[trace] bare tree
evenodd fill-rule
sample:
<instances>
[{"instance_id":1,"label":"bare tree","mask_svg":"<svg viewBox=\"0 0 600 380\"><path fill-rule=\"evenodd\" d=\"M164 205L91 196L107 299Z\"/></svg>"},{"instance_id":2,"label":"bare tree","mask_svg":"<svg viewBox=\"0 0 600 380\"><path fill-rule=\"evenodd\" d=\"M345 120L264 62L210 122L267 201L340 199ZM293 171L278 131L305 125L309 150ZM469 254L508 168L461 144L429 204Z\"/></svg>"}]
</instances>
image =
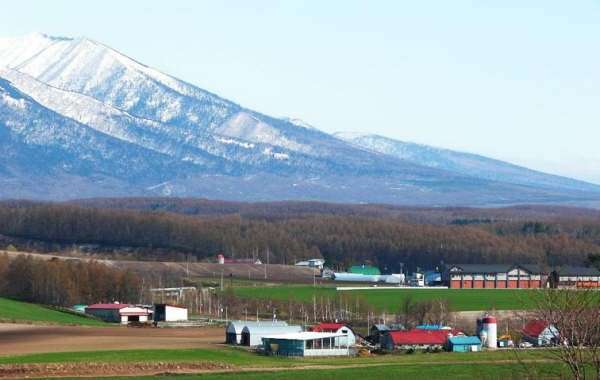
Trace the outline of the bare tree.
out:
<instances>
[{"instance_id":1,"label":"bare tree","mask_svg":"<svg viewBox=\"0 0 600 380\"><path fill-rule=\"evenodd\" d=\"M539 291L533 299L536 308L528 315L535 319L541 320L549 326L556 327L550 330L555 347L547 351L566 365L575 379L586 379L587 374L586 367L594 367L594 378L600 380L600 293L594 290L580 289L545 289Z\"/></svg>"}]
</instances>

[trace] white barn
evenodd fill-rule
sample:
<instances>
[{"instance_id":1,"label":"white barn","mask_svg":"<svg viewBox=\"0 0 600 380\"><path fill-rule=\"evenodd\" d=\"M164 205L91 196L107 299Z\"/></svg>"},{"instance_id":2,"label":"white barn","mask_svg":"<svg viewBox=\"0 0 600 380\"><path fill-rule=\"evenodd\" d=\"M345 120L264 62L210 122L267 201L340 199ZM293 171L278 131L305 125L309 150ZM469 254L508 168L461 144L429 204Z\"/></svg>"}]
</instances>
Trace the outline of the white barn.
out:
<instances>
[{"instance_id":1,"label":"white barn","mask_svg":"<svg viewBox=\"0 0 600 380\"><path fill-rule=\"evenodd\" d=\"M234 321L230 321L227 325L226 328L226 344L241 344L242 336L242 332L245 326L251 326L257 325L278 326L288 326L287 322L283 321L247 321L238 320Z\"/></svg>"},{"instance_id":2,"label":"white barn","mask_svg":"<svg viewBox=\"0 0 600 380\"><path fill-rule=\"evenodd\" d=\"M263 325L258 324L254 325L247 325L242 329L241 345L253 347L259 346L263 344L262 339L263 337L273 335L281 335L285 334L298 333L302 331L302 327L297 325L285 326Z\"/></svg>"}]
</instances>

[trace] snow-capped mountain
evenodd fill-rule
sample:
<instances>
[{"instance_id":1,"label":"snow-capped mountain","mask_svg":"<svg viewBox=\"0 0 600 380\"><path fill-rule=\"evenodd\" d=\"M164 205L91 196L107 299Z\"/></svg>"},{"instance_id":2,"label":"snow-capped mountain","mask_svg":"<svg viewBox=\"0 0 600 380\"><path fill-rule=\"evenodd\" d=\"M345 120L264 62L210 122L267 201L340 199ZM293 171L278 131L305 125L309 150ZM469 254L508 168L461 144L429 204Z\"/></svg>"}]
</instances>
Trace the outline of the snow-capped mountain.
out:
<instances>
[{"instance_id":1,"label":"snow-capped mountain","mask_svg":"<svg viewBox=\"0 0 600 380\"><path fill-rule=\"evenodd\" d=\"M335 136L357 146L376 152L395 157L404 161L461 174L461 175L502 182L531 186L546 187L550 188L557 187L580 190L585 189L596 191L598 186L584 182L539 172L527 168L479 155L461 152L408 142L401 141L374 134L368 134L345 132L336 132Z\"/></svg>"},{"instance_id":2,"label":"snow-capped mountain","mask_svg":"<svg viewBox=\"0 0 600 380\"><path fill-rule=\"evenodd\" d=\"M386 202L408 204L478 204L600 199L600 187L564 178L546 175L497 161L425 147L407 149L403 156L401 148L391 149L392 143L373 143L327 134L298 119L271 117L243 107L207 91L146 66L107 46L87 38L69 38L33 34L22 37L0 39L0 144L7 153L0 158L0 196L60 199L89 196L142 195L157 194L250 200L305 199L357 202Z\"/></svg>"}]
</instances>

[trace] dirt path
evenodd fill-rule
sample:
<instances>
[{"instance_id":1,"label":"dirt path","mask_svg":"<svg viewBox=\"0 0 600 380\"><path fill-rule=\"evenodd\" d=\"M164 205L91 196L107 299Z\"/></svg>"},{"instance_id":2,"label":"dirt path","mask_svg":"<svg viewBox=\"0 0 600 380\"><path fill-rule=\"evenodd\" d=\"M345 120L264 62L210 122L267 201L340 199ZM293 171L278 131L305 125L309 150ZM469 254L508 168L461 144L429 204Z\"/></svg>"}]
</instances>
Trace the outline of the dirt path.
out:
<instances>
[{"instance_id":1,"label":"dirt path","mask_svg":"<svg viewBox=\"0 0 600 380\"><path fill-rule=\"evenodd\" d=\"M213 346L224 341L223 328L217 327L187 328L146 328L50 326L10 324L0 324L0 356L7 355L50 352L83 351L125 349L144 349L193 348Z\"/></svg>"}]
</instances>

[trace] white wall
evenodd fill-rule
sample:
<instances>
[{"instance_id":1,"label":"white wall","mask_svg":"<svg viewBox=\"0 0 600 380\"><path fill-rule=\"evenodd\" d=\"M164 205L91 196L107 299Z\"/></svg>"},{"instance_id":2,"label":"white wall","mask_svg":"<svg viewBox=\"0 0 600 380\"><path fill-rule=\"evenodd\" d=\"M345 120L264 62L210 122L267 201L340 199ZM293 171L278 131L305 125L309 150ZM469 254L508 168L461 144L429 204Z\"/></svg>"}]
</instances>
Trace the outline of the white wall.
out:
<instances>
[{"instance_id":1,"label":"white wall","mask_svg":"<svg viewBox=\"0 0 600 380\"><path fill-rule=\"evenodd\" d=\"M188 310L185 308L179 308L166 305L165 310L165 321L187 321L188 319Z\"/></svg>"}]
</instances>

